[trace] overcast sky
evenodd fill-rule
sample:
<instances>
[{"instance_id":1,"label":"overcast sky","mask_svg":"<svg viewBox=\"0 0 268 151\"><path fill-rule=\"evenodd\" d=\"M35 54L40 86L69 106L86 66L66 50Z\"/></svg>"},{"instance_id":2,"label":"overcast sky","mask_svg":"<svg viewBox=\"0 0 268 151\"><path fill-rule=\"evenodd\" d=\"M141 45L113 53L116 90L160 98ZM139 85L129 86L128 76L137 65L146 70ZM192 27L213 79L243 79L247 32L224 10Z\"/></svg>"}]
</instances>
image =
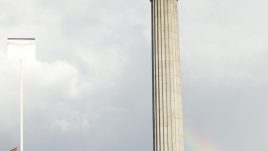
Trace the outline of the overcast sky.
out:
<instances>
[{"instance_id":1,"label":"overcast sky","mask_svg":"<svg viewBox=\"0 0 268 151\"><path fill-rule=\"evenodd\" d=\"M0 0L0 151L8 151L19 143L19 78L18 63L7 60L6 37L36 37L38 62L25 64L25 150L34 151L75 151L79 150L94 151L152 151L151 62L150 0L22 0L18 1ZM267 136L268 132L268 101L268 41L268 0L182 0L180 4L180 34L184 121L184 128L186 140L185 151L243 151L268 150Z\"/></svg>"}]
</instances>

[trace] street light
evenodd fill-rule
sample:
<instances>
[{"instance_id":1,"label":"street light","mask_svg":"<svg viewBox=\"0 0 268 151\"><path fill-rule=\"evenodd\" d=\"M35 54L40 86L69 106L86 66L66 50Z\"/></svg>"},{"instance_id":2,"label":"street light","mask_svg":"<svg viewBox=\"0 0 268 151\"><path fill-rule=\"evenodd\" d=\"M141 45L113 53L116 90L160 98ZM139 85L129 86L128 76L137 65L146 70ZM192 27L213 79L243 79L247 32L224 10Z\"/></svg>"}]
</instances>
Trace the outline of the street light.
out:
<instances>
[{"instance_id":1,"label":"street light","mask_svg":"<svg viewBox=\"0 0 268 151\"><path fill-rule=\"evenodd\" d=\"M7 42L8 44L8 55L9 59L19 61L20 71L20 151L23 151L24 137L24 130L23 125L24 127L23 120L24 122L23 116L24 118L23 105L23 61L26 60L35 60L35 38L8 38Z\"/></svg>"}]
</instances>

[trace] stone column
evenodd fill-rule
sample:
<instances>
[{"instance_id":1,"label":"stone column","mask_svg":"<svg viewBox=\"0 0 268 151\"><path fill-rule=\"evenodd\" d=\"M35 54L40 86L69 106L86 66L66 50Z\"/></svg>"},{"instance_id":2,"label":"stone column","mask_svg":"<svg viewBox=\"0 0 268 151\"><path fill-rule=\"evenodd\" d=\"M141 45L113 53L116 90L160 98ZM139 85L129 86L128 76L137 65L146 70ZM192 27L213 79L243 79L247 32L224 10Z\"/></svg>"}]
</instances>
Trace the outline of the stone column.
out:
<instances>
[{"instance_id":1,"label":"stone column","mask_svg":"<svg viewBox=\"0 0 268 151\"><path fill-rule=\"evenodd\" d=\"M152 10L152 46L153 90L153 105L154 147L154 151L184 151L183 128L182 110L181 93L180 69L179 46L178 18L178 4L177 0L151 0Z\"/></svg>"}]
</instances>

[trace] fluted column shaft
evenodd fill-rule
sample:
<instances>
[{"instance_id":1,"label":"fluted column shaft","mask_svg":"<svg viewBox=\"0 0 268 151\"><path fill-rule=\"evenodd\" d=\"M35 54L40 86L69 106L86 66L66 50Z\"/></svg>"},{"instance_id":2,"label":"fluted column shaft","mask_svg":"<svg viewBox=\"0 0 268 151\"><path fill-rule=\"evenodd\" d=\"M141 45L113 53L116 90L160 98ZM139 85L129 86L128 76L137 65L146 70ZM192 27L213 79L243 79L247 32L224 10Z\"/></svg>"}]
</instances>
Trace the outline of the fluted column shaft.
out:
<instances>
[{"instance_id":1,"label":"fluted column shaft","mask_svg":"<svg viewBox=\"0 0 268 151\"><path fill-rule=\"evenodd\" d=\"M152 10L152 52L153 84L153 108L154 142L154 151L184 151L183 132L182 108L181 95L180 69L179 52L179 43L178 20L178 4L177 0L151 0Z\"/></svg>"}]
</instances>

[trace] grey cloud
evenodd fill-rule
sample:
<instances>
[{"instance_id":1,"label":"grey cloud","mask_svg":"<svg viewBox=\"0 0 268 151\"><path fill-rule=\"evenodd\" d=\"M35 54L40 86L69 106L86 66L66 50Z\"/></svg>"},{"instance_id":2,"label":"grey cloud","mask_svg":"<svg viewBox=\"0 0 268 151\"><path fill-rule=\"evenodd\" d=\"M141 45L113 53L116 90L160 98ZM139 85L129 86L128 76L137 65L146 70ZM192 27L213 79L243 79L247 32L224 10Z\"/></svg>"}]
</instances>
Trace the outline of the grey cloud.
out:
<instances>
[{"instance_id":1,"label":"grey cloud","mask_svg":"<svg viewBox=\"0 0 268 151\"><path fill-rule=\"evenodd\" d=\"M25 74L25 113L26 150L46 151L51 150L91 150L95 151L152 150L151 91L150 4L149 0L130 1L120 0L109 0L99 1L93 0L63 1L37 0L39 1L25 0L16 2L4 0L0 2L0 120L0 150L7 150L18 143L18 126L17 79L17 66L5 60L5 43L6 37L15 36L33 36L37 38L37 57L39 61L37 65L27 68ZM268 147L265 141L267 133L266 107L267 71L265 67L267 63L267 29L266 10L267 2L263 0L251 1L216 1L208 0L202 1L192 0L190 1L181 1L180 35L183 84L183 94L185 129L185 135L189 134L189 126L198 134L207 138L207 142L214 143L218 150L243 151L264 150ZM190 150L186 145L186 151Z\"/></svg>"}]
</instances>

